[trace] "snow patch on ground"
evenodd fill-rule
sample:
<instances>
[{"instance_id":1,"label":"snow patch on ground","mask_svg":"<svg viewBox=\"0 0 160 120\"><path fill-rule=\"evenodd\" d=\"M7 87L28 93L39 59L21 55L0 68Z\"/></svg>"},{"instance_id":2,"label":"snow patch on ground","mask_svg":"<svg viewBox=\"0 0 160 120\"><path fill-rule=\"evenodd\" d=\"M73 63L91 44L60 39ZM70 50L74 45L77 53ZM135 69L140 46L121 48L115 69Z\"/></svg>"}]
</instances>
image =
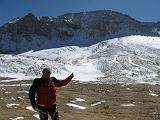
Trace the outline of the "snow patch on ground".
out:
<instances>
[{"instance_id":1,"label":"snow patch on ground","mask_svg":"<svg viewBox=\"0 0 160 120\"><path fill-rule=\"evenodd\" d=\"M6 91L5 94L11 94L13 92Z\"/></svg>"},{"instance_id":2,"label":"snow patch on ground","mask_svg":"<svg viewBox=\"0 0 160 120\"><path fill-rule=\"evenodd\" d=\"M152 96L156 96L156 97L160 95L154 93L154 91L150 91L149 95Z\"/></svg>"},{"instance_id":3,"label":"snow patch on ground","mask_svg":"<svg viewBox=\"0 0 160 120\"><path fill-rule=\"evenodd\" d=\"M79 109L83 110L87 108L85 107L71 103L68 103L65 105L69 106Z\"/></svg>"},{"instance_id":4,"label":"snow patch on ground","mask_svg":"<svg viewBox=\"0 0 160 120\"><path fill-rule=\"evenodd\" d=\"M78 98L75 98L76 100L69 101L73 103L80 102L84 102L86 100L84 99Z\"/></svg>"},{"instance_id":5,"label":"snow patch on ground","mask_svg":"<svg viewBox=\"0 0 160 120\"><path fill-rule=\"evenodd\" d=\"M121 104L121 106L128 107L137 106L134 104Z\"/></svg>"},{"instance_id":6,"label":"snow patch on ground","mask_svg":"<svg viewBox=\"0 0 160 120\"><path fill-rule=\"evenodd\" d=\"M15 118L10 118L10 120L21 120L25 118L23 117L19 117Z\"/></svg>"},{"instance_id":7,"label":"snow patch on ground","mask_svg":"<svg viewBox=\"0 0 160 120\"><path fill-rule=\"evenodd\" d=\"M9 108L13 108L11 107L16 108L18 108L16 107L20 105L18 104L13 103L11 104L7 104L6 107Z\"/></svg>"},{"instance_id":8,"label":"snow patch on ground","mask_svg":"<svg viewBox=\"0 0 160 120\"><path fill-rule=\"evenodd\" d=\"M39 114L33 114L34 117L38 119L40 119Z\"/></svg>"},{"instance_id":9,"label":"snow patch on ground","mask_svg":"<svg viewBox=\"0 0 160 120\"><path fill-rule=\"evenodd\" d=\"M74 98L77 100L74 101L84 102L86 100L84 99L78 98Z\"/></svg>"},{"instance_id":10,"label":"snow patch on ground","mask_svg":"<svg viewBox=\"0 0 160 120\"><path fill-rule=\"evenodd\" d=\"M130 88L126 88L126 90L130 90Z\"/></svg>"},{"instance_id":11,"label":"snow patch on ground","mask_svg":"<svg viewBox=\"0 0 160 120\"><path fill-rule=\"evenodd\" d=\"M154 93L149 93L149 95L154 96L160 96Z\"/></svg>"},{"instance_id":12,"label":"snow patch on ground","mask_svg":"<svg viewBox=\"0 0 160 120\"><path fill-rule=\"evenodd\" d=\"M21 90L23 91L17 91L17 93L27 93L28 95L29 92L25 90Z\"/></svg>"},{"instance_id":13,"label":"snow patch on ground","mask_svg":"<svg viewBox=\"0 0 160 120\"><path fill-rule=\"evenodd\" d=\"M106 102L107 101L101 101L91 104L91 106L96 106Z\"/></svg>"},{"instance_id":14,"label":"snow patch on ground","mask_svg":"<svg viewBox=\"0 0 160 120\"><path fill-rule=\"evenodd\" d=\"M31 107L33 106L27 106L26 109L33 112L38 112L36 111Z\"/></svg>"}]
</instances>

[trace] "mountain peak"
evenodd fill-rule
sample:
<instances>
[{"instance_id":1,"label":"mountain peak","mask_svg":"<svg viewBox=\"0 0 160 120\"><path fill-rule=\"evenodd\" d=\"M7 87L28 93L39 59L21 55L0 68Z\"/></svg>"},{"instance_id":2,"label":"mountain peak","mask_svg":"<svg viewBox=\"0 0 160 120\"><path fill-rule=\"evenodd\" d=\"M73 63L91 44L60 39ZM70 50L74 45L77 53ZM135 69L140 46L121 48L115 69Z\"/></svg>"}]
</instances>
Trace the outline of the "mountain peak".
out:
<instances>
[{"instance_id":1,"label":"mountain peak","mask_svg":"<svg viewBox=\"0 0 160 120\"><path fill-rule=\"evenodd\" d=\"M27 18L29 17L30 18L35 18L36 16L31 12L29 13L22 18L28 17Z\"/></svg>"}]
</instances>

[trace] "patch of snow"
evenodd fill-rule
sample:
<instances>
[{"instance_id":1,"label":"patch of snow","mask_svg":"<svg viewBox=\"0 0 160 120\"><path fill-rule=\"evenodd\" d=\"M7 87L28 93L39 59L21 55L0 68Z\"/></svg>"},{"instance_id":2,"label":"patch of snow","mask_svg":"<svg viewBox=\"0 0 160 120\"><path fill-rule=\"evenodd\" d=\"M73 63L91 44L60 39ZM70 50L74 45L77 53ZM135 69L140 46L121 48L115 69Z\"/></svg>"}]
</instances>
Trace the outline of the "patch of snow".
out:
<instances>
[{"instance_id":1,"label":"patch of snow","mask_svg":"<svg viewBox=\"0 0 160 120\"><path fill-rule=\"evenodd\" d=\"M11 97L11 100L13 101L17 100L13 97Z\"/></svg>"},{"instance_id":2,"label":"patch of snow","mask_svg":"<svg viewBox=\"0 0 160 120\"><path fill-rule=\"evenodd\" d=\"M137 105L134 104L121 104L121 106L128 107L132 106L130 107L135 106Z\"/></svg>"},{"instance_id":3,"label":"patch of snow","mask_svg":"<svg viewBox=\"0 0 160 120\"><path fill-rule=\"evenodd\" d=\"M107 101L101 101L91 104L91 106L96 106L106 102Z\"/></svg>"},{"instance_id":4,"label":"patch of snow","mask_svg":"<svg viewBox=\"0 0 160 120\"><path fill-rule=\"evenodd\" d=\"M27 93L28 95L29 92L25 90L21 90L23 91L17 91L17 93Z\"/></svg>"},{"instance_id":5,"label":"patch of snow","mask_svg":"<svg viewBox=\"0 0 160 120\"><path fill-rule=\"evenodd\" d=\"M111 93L112 91L112 89L109 89L104 92L106 92Z\"/></svg>"},{"instance_id":6,"label":"patch of snow","mask_svg":"<svg viewBox=\"0 0 160 120\"><path fill-rule=\"evenodd\" d=\"M148 69L147 68L136 64L132 62L131 57L128 57L128 59L129 63L137 67L139 67L145 70L150 70Z\"/></svg>"},{"instance_id":7,"label":"patch of snow","mask_svg":"<svg viewBox=\"0 0 160 120\"><path fill-rule=\"evenodd\" d=\"M78 105L70 103L65 104L68 106L74 107L78 109L82 109L83 110L87 108L79 105Z\"/></svg>"},{"instance_id":8,"label":"patch of snow","mask_svg":"<svg viewBox=\"0 0 160 120\"><path fill-rule=\"evenodd\" d=\"M130 90L130 88L126 88L126 90Z\"/></svg>"},{"instance_id":9,"label":"patch of snow","mask_svg":"<svg viewBox=\"0 0 160 120\"><path fill-rule=\"evenodd\" d=\"M5 94L11 94L13 92L6 91Z\"/></svg>"},{"instance_id":10,"label":"patch of snow","mask_svg":"<svg viewBox=\"0 0 160 120\"><path fill-rule=\"evenodd\" d=\"M24 100L25 96L21 96L23 97L19 96L18 95L17 100Z\"/></svg>"},{"instance_id":11,"label":"patch of snow","mask_svg":"<svg viewBox=\"0 0 160 120\"><path fill-rule=\"evenodd\" d=\"M25 118L23 117L19 117L15 118L10 118L10 120L21 120Z\"/></svg>"},{"instance_id":12,"label":"patch of snow","mask_svg":"<svg viewBox=\"0 0 160 120\"><path fill-rule=\"evenodd\" d=\"M76 103L76 101L69 101L72 103Z\"/></svg>"},{"instance_id":13,"label":"patch of snow","mask_svg":"<svg viewBox=\"0 0 160 120\"><path fill-rule=\"evenodd\" d=\"M73 103L80 102L84 102L86 100L79 98L74 98L77 100L71 101L69 101Z\"/></svg>"},{"instance_id":14,"label":"patch of snow","mask_svg":"<svg viewBox=\"0 0 160 120\"><path fill-rule=\"evenodd\" d=\"M74 98L77 99L74 101L78 101L83 102L86 100L84 99L78 98Z\"/></svg>"},{"instance_id":15,"label":"patch of snow","mask_svg":"<svg viewBox=\"0 0 160 120\"><path fill-rule=\"evenodd\" d=\"M154 96L160 96L156 94L155 95L154 91L150 91L149 95Z\"/></svg>"},{"instance_id":16,"label":"patch of snow","mask_svg":"<svg viewBox=\"0 0 160 120\"><path fill-rule=\"evenodd\" d=\"M38 119L40 119L39 114L33 114L34 117Z\"/></svg>"},{"instance_id":17,"label":"patch of snow","mask_svg":"<svg viewBox=\"0 0 160 120\"><path fill-rule=\"evenodd\" d=\"M5 91L6 89L5 88L1 88L1 91Z\"/></svg>"},{"instance_id":18,"label":"patch of snow","mask_svg":"<svg viewBox=\"0 0 160 120\"><path fill-rule=\"evenodd\" d=\"M33 112L38 112L36 111L31 107L33 106L27 106L26 109Z\"/></svg>"},{"instance_id":19,"label":"patch of snow","mask_svg":"<svg viewBox=\"0 0 160 120\"><path fill-rule=\"evenodd\" d=\"M7 104L6 107L10 108L15 107L13 108L18 108L16 107L20 105L18 104L13 103L11 104Z\"/></svg>"},{"instance_id":20,"label":"patch of snow","mask_svg":"<svg viewBox=\"0 0 160 120\"><path fill-rule=\"evenodd\" d=\"M74 74L74 77L75 75L74 79L82 81L92 81L96 80L97 77L102 77L103 75L99 70L98 72L97 68L95 68L95 66L91 63L83 63L80 65L75 65L69 66L71 65L66 65L66 67L71 73L73 70Z\"/></svg>"},{"instance_id":21,"label":"patch of snow","mask_svg":"<svg viewBox=\"0 0 160 120\"><path fill-rule=\"evenodd\" d=\"M151 62L151 60L140 57L138 58L145 61Z\"/></svg>"},{"instance_id":22,"label":"patch of snow","mask_svg":"<svg viewBox=\"0 0 160 120\"><path fill-rule=\"evenodd\" d=\"M12 20L8 22L11 24L17 22L19 19L20 18L15 18Z\"/></svg>"},{"instance_id":23,"label":"patch of snow","mask_svg":"<svg viewBox=\"0 0 160 120\"><path fill-rule=\"evenodd\" d=\"M150 82L139 80L141 81L137 81L137 83L144 84L157 85L157 84L160 85L160 82L158 81L148 81Z\"/></svg>"},{"instance_id":24,"label":"patch of snow","mask_svg":"<svg viewBox=\"0 0 160 120\"><path fill-rule=\"evenodd\" d=\"M160 96L154 93L149 93L149 95L154 96Z\"/></svg>"},{"instance_id":25,"label":"patch of snow","mask_svg":"<svg viewBox=\"0 0 160 120\"><path fill-rule=\"evenodd\" d=\"M26 80L30 80L36 78L37 76L25 76L24 74L20 73L0 73L0 76L12 78L14 79L2 80L0 80L0 82L8 82L17 81ZM19 69L19 67L16 68ZM39 77L40 76L38 76L38 77Z\"/></svg>"},{"instance_id":26,"label":"patch of snow","mask_svg":"<svg viewBox=\"0 0 160 120\"><path fill-rule=\"evenodd\" d=\"M160 38L158 37L149 37L137 35L138 36L134 35L133 36L123 37L121 38L121 42L125 45L141 45L153 48L160 49Z\"/></svg>"},{"instance_id":27,"label":"patch of snow","mask_svg":"<svg viewBox=\"0 0 160 120\"><path fill-rule=\"evenodd\" d=\"M158 113L156 112L152 112L152 114L156 115Z\"/></svg>"}]
</instances>

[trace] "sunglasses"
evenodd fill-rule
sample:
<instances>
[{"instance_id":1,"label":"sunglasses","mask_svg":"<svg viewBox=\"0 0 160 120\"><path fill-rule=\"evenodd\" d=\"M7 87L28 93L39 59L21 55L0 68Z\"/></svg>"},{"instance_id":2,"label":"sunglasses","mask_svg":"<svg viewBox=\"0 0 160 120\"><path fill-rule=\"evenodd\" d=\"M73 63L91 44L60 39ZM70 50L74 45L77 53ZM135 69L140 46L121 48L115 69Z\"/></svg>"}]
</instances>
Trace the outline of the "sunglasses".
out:
<instances>
[{"instance_id":1,"label":"sunglasses","mask_svg":"<svg viewBox=\"0 0 160 120\"><path fill-rule=\"evenodd\" d=\"M51 74L51 72L47 71L49 72L45 71L47 72L44 72L44 74Z\"/></svg>"}]
</instances>

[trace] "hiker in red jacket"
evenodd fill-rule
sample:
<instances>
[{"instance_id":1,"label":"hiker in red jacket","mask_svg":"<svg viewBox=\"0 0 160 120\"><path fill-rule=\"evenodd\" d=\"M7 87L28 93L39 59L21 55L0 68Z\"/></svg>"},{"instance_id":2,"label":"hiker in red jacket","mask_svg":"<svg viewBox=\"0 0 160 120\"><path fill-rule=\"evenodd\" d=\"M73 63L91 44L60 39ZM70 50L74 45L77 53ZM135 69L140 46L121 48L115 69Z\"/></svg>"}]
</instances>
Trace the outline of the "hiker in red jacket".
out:
<instances>
[{"instance_id":1,"label":"hiker in red jacket","mask_svg":"<svg viewBox=\"0 0 160 120\"><path fill-rule=\"evenodd\" d=\"M48 68L44 68L42 72L43 74L41 78L38 78L34 79L32 86L30 88L29 93L29 97L32 107L39 112L40 120L48 120L48 113L51 116L52 120L59 120L58 109L57 111L56 104L56 87L61 87L67 85L71 80L74 76L73 73L65 79L61 81L56 79L55 77L50 77L51 73L51 70Z\"/></svg>"}]
</instances>

